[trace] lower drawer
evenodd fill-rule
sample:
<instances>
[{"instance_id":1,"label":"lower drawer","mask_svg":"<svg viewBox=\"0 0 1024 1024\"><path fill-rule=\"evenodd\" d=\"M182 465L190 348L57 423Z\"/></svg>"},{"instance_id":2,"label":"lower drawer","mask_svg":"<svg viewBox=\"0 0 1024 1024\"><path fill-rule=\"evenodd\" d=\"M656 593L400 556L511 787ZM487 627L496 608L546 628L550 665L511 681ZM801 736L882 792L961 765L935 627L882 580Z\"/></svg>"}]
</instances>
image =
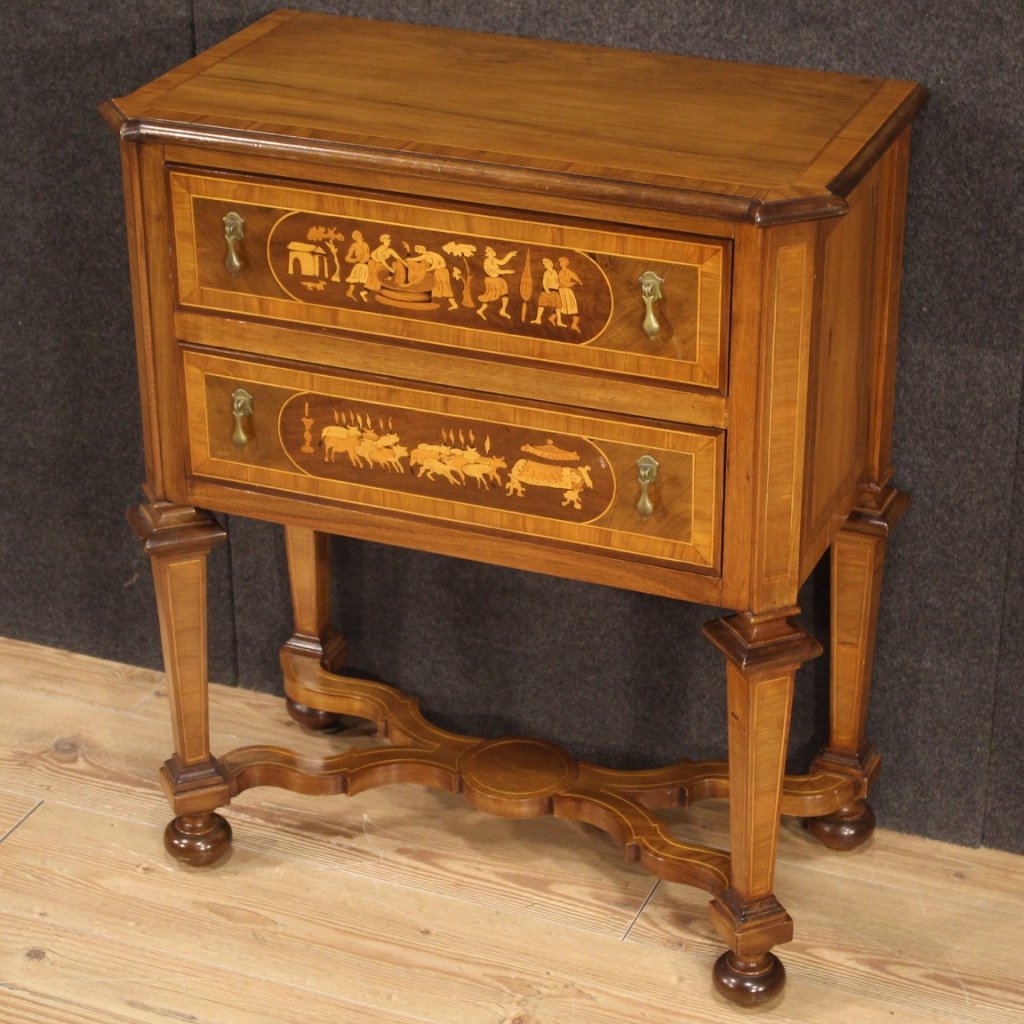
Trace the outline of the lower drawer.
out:
<instances>
[{"instance_id":1,"label":"lower drawer","mask_svg":"<svg viewBox=\"0 0 1024 1024\"><path fill-rule=\"evenodd\" d=\"M401 518L437 520L488 532L715 573L719 566L724 435L715 431L646 425L595 414L538 407L515 400L454 394L409 383L395 383L349 375L328 375L183 348L189 438L188 471L192 477L359 508Z\"/></svg>"}]
</instances>

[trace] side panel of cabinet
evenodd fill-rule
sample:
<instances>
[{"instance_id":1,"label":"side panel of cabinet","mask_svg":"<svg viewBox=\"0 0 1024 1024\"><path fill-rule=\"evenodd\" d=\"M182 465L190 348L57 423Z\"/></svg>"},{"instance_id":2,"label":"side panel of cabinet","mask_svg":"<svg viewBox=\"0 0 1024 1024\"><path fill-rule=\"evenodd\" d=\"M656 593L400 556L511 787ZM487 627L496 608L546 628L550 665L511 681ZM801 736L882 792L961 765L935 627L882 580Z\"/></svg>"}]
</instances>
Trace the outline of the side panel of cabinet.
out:
<instances>
[{"instance_id":1,"label":"side panel of cabinet","mask_svg":"<svg viewBox=\"0 0 1024 1024\"><path fill-rule=\"evenodd\" d=\"M816 303L817 224L813 222L762 228L744 225L737 233L729 396L729 450L727 454L725 548L723 552L723 602L729 607L760 612L794 605L802 577L800 559L806 465L808 379Z\"/></svg>"},{"instance_id":2,"label":"side panel of cabinet","mask_svg":"<svg viewBox=\"0 0 1024 1024\"><path fill-rule=\"evenodd\" d=\"M902 251L902 213L905 199L908 138L904 136L849 196L850 212L843 219L821 224L820 314L810 368L810 391L804 524L801 564L803 577L810 573L855 504L868 504L893 475L890 463L900 267Z\"/></svg>"},{"instance_id":3,"label":"side panel of cabinet","mask_svg":"<svg viewBox=\"0 0 1024 1024\"><path fill-rule=\"evenodd\" d=\"M181 371L176 355L173 316L174 301L170 260L170 228L167 213L163 147L121 141L126 213L131 272L146 466L146 485L150 499L187 503L184 469L184 423L181 402Z\"/></svg>"}]
</instances>

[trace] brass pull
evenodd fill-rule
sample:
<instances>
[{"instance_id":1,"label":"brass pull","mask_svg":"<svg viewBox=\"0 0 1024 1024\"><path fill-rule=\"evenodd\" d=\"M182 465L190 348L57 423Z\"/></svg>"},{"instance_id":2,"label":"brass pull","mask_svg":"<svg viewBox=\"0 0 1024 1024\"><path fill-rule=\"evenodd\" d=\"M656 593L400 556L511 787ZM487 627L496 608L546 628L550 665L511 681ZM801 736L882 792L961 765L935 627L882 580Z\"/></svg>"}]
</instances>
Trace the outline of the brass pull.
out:
<instances>
[{"instance_id":1,"label":"brass pull","mask_svg":"<svg viewBox=\"0 0 1024 1024\"><path fill-rule=\"evenodd\" d=\"M647 518L653 514L654 506L649 493L649 489L656 479L659 466L658 461L646 453L637 460L638 476L640 487L640 497L636 505L636 510L641 517Z\"/></svg>"},{"instance_id":2,"label":"brass pull","mask_svg":"<svg viewBox=\"0 0 1024 1024\"><path fill-rule=\"evenodd\" d=\"M241 270L243 265L237 247L244 238L244 220L238 213L231 211L223 217L225 242L227 246L227 255L225 261L225 267L231 274L236 274Z\"/></svg>"},{"instance_id":3,"label":"brass pull","mask_svg":"<svg viewBox=\"0 0 1024 1024\"><path fill-rule=\"evenodd\" d=\"M665 280L649 269L640 276L641 290L646 312L643 322L643 330L650 339L654 340L660 330L661 326L654 313L653 303L662 299L661 286Z\"/></svg>"},{"instance_id":4,"label":"brass pull","mask_svg":"<svg viewBox=\"0 0 1024 1024\"><path fill-rule=\"evenodd\" d=\"M231 436L231 440L235 446L240 448L246 445L250 438L243 426L243 418L253 416L253 400L252 395L242 388L238 388L231 394L232 404L232 413L234 420L234 429Z\"/></svg>"}]
</instances>

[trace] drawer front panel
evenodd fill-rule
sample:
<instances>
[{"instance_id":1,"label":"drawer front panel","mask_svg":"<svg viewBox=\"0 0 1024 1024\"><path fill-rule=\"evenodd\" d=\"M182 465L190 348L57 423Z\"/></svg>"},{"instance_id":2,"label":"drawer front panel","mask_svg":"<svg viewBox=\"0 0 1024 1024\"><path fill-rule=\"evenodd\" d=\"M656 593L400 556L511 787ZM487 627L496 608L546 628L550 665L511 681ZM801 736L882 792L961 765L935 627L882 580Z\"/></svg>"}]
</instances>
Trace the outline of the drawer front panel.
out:
<instances>
[{"instance_id":1,"label":"drawer front panel","mask_svg":"<svg viewBox=\"0 0 1024 1024\"><path fill-rule=\"evenodd\" d=\"M184 306L329 327L561 365L713 389L722 388L727 294L728 242L655 238L509 219L205 174L171 171L170 176L180 303Z\"/></svg>"},{"instance_id":2,"label":"drawer front panel","mask_svg":"<svg viewBox=\"0 0 1024 1024\"><path fill-rule=\"evenodd\" d=\"M183 353L189 426L190 475L391 513L461 524L518 537L534 538L716 573L720 540L723 435L712 431L668 429L534 407L505 400L487 400L348 376L330 376L185 349ZM646 455L657 463L654 479L643 487L638 462ZM236 400L240 389L251 398L251 413Z\"/></svg>"}]
</instances>

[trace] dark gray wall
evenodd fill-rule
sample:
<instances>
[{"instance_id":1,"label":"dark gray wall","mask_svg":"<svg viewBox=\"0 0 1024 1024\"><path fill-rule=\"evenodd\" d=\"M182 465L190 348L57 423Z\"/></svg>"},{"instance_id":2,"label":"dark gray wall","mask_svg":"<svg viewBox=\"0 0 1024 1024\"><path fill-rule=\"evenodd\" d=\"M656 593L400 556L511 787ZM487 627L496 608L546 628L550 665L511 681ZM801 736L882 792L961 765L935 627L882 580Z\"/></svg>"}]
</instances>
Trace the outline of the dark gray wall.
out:
<instances>
[{"instance_id":1,"label":"dark gray wall","mask_svg":"<svg viewBox=\"0 0 1024 1024\"><path fill-rule=\"evenodd\" d=\"M717 3L695 0L462 3L439 2L309 3L293 0L291 6L516 34L917 79L931 88L931 105L915 127L907 238L895 446L898 481L916 500L892 541L880 631L871 730L887 760L874 803L886 826L939 838L1024 851L1024 715L1020 701L1024 647L1022 384L1024 353L1021 55L1024 51L1024 9L1018 0L971 4L904 0ZM160 663L148 570L122 518L142 476L127 276L115 141L93 111L98 101L133 89L274 7L258 0L114 0L99 7L51 0L8 12L0 52L6 143L0 169L7 227L3 234L0 327L3 354L0 447L1 634L148 665ZM534 732L568 743L578 754L623 766L724 751L722 667L696 631L715 610L339 539L336 544L338 623L351 640L353 668L404 685L441 724L482 733ZM218 680L276 689L276 648L288 631L287 588L278 533L266 525L236 520L212 564L212 673ZM799 768L822 738L827 667L822 660L800 673L791 760ZM802 600L810 627L824 637L827 566L809 582Z\"/></svg>"}]
</instances>

